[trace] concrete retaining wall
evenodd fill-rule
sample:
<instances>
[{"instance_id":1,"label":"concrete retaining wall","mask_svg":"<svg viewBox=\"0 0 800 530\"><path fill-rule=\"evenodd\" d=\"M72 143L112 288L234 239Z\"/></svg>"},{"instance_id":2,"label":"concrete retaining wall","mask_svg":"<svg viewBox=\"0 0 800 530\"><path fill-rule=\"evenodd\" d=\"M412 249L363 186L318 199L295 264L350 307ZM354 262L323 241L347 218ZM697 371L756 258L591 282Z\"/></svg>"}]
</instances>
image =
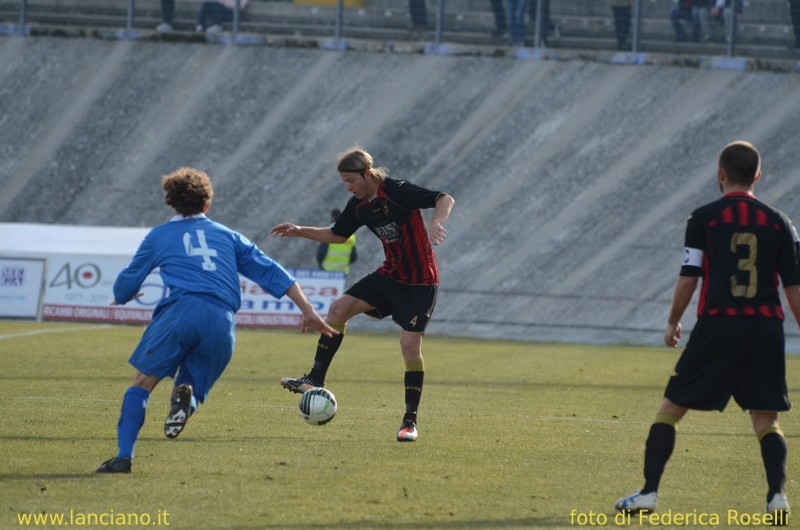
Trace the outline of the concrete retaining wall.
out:
<instances>
[{"instance_id":1,"label":"concrete retaining wall","mask_svg":"<svg viewBox=\"0 0 800 530\"><path fill-rule=\"evenodd\" d=\"M217 185L211 216L242 231L288 267L313 267L315 244L304 240L277 241L268 236L269 228L282 220L323 226L332 207L344 205L348 197L335 170L336 153L355 143L365 146L392 175L451 193L457 200L446 242L438 249L443 282L431 333L571 341L659 343L681 257L684 220L691 209L716 197L715 160L724 143L745 138L761 147L765 164L760 196L800 221L798 146L800 139L800 75L783 73L723 71L665 66L623 66L581 61L533 61L479 57L439 57L414 54L330 52L309 49L228 47L203 44L7 38L0 40L0 221L151 227L170 216L160 197L159 176L183 164L207 170ZM375 268L383 258L378 242L364 230L353 279ZM354 328L393 329L362 316L352 322Z\"/></svg>"}]
</instances>

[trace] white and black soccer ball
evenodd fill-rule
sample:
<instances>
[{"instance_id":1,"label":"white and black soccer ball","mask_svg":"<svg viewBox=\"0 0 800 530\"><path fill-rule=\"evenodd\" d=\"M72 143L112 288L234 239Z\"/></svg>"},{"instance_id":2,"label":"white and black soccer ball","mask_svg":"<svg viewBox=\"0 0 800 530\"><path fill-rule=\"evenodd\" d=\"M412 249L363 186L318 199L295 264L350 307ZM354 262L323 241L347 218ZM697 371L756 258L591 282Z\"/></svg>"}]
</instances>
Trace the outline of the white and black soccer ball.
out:
<instances>
[{"instance_id":1,"label":"white and black soccer ball","mask_svg":"<svg viewBox=\"0 0 800 530\"><path fill-rule=\"evenodd\" d=\"M322 387L317 387L303 393L299 402L299 414L302 419L308 423L315 426L324 425L331 421L337 412L337 404L336 399L332 392Z\"/></svg>"}]
</instances>

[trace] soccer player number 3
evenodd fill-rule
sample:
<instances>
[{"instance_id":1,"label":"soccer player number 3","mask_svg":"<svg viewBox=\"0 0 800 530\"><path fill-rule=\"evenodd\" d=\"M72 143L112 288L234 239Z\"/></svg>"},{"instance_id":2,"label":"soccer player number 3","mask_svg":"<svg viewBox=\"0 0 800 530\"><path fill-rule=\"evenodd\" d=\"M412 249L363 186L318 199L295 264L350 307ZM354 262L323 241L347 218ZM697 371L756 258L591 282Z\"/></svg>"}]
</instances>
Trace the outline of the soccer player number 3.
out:
<instances>
[{"instance_id":1,"label":"soccer player number 3","mask_svg":"<svg viewBox=\"0 0 800 530\"><path fill-rule=\"evenodd\" d=\"M197 230L196 233L199 246L193 246L192 237L190 233L186 232L183 237L184 246L187 256L201 256L203 260L203 270L210 271L216 271L216 264L210 259L217 256L217 250L208 247L206 240L205 234L203 230Z\"/></svg>"},{"instance_id":2,"label":"soccer player number 3","mask_svg":"<svg viewBox=\"0 0 800 530\"><path fill-rule=\"evenodd\" d=\"M743 247L747 249L747 256L738 260L738 270L747 274L750 281L746 284L742 284L738 282L737 274L731 275L731 292L734 297L745 298L753 298L757 293L757 272L756 263L758 252L758 240L756 235L752 233L734 233L731 238L731 251L738 255L738 249Z\"/></svg>"}]
</instances>

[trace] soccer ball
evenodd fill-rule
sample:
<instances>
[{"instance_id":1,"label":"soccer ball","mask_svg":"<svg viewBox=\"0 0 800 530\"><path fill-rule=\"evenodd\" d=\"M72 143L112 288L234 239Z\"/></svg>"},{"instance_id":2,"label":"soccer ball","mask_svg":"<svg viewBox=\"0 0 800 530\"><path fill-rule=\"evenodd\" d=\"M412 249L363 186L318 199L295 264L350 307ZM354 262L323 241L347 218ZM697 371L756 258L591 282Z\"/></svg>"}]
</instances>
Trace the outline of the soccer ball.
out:
<instances>
[{"instance_id":1,"label":"soccer ball","mask_svg":"<svg viewBox=\"0 0 800 530\"><path fill-rule=\"evenodd\" d=\"M337 411L337 404L336 399L332 392L322 387L317 387L303 393L299 402L299 416L308 423L315 426L324 425L332 420Z\"/></svg>"}]
</instances>

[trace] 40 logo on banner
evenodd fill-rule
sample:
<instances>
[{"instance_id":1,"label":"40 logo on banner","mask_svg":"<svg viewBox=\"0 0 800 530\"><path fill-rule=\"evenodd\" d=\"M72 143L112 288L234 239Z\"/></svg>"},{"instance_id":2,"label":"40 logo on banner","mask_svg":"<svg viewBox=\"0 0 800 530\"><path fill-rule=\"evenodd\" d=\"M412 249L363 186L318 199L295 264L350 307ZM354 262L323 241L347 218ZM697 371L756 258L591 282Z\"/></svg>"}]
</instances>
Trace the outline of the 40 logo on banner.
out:
<instances>
[{"instance_id":1,"label":"40 logo on banner","mask_svg":"<svg viewBox=\"0 0 800 530\"><path fill-rule=\"evenodd\" d=\"M64 286L68 289L72 289L73 285L82 288L92 288L99 284L102 278L101 268L96 263L84 263L77 266L73 269L71 262L66 262L56 273L51 280L49 284L49 288L54 288Z\"/></svg>"},{"instance_id":2,"label":"40 logo on banner","mask_svg":"<svg viewBox=\"0 0 800 530\"><path fill-rule=\"evenodd\" d=\"M81 303L93 305L109 305L113 300L113 282L127 263L127 260L117 260L110 259L78 264L68 261L64 262L51 277L48 286L49 290L53 293L61 293L59 297L51 298L50 302L59 303L59 298L61 303ZM154 271L145 280L141 287L142 296L131 302L131 307L141 306L152 308L167 295L167 290L158 272Z\"/></svg>"},{"instance_id":3,"label":"40 logo on banner","mask_svg":"<svg viewBox=\"0 0 800 530\"><path fill-rule=\"evenodd\" d=\"M42 307L42 315L45 320L74 320L103 322L146 323L150 320L153 308L166 294L166 289L159 274L154 272L147 277L141 288L143 296L125 305L114 305L113 284L116 278L128 263L130 258L123 256L111 256L107 257L93 256L90 261L70 259L66 257L55 257L48 260L49 270L46 290Z\"/></svg>"}]
</instances>

